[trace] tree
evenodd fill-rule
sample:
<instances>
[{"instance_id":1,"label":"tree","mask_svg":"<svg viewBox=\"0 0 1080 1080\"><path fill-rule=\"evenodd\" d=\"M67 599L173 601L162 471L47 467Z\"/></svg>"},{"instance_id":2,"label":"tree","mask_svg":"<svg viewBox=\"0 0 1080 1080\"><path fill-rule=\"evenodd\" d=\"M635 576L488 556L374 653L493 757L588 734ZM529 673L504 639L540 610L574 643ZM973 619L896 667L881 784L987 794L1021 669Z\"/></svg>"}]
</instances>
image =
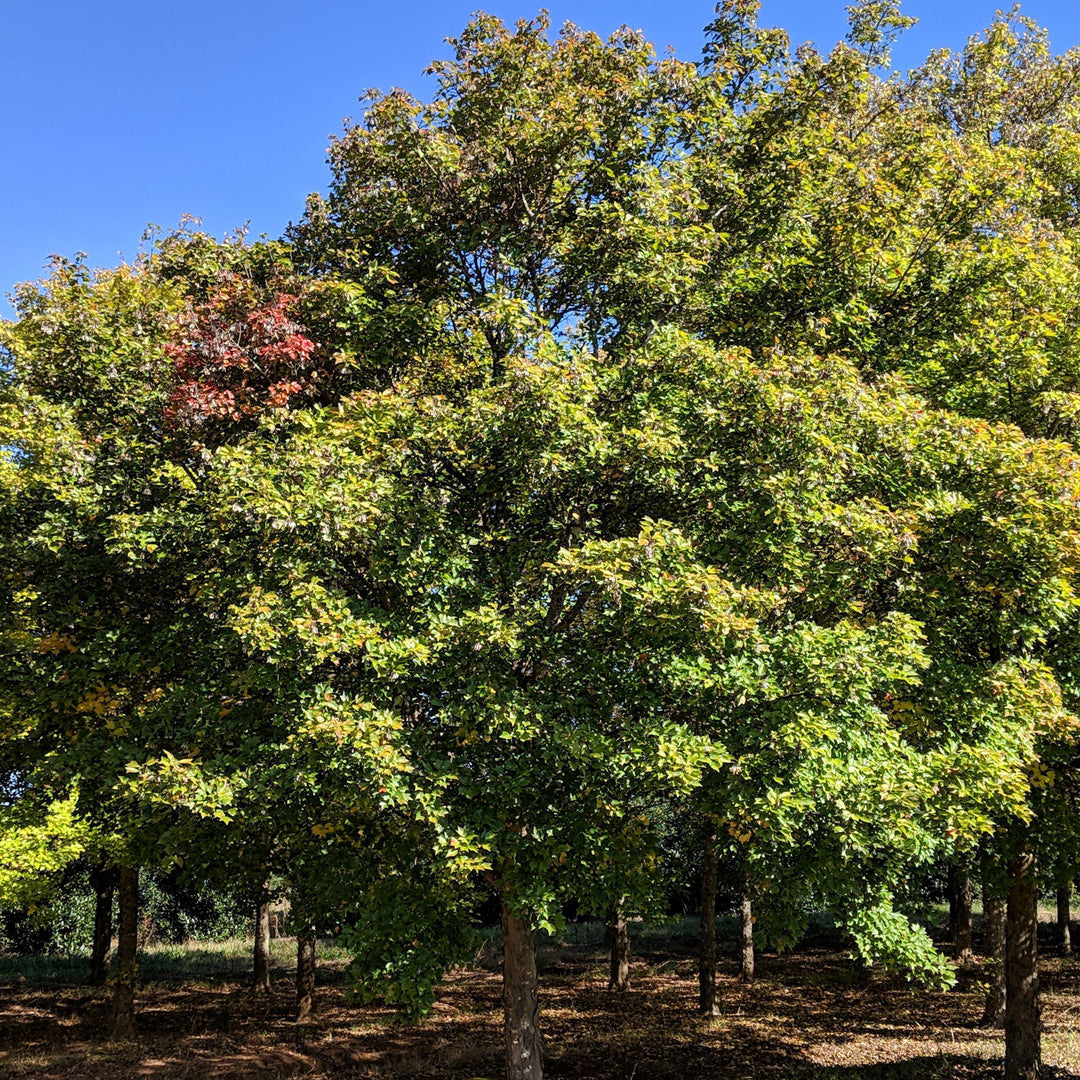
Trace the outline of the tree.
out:
<instances>
[{"instance_id":1,"label":"tree","mask_svg":"<svg viewBox=\"0 0 1080 1080\"><path fill-rule=\"evenodd\" d=\"M507 1076L541 1076L535 933L557 924L568 897L597 912L647 896L660 822L637 798L642 787L706 820L708 860L722 841L751 869L777 927L795 933L797 901L810 892L835 906L865 956L947 981L945 963L893 902L909 868L937 857L966 858L991 833L1014 873L1009 910L1010 1070L1036 1067L1031 853L1048 845L1040 822L1066 820L1069 786L1042 779L1073 768L1074 581L1080 543L1076 460L1069 446L1032 436L1069 433L1072 324L1067 154L1041 166L1034 196L1022 172L1058 106L1012 121L1007 94L988 128L995 65L1067 97L1069 72L1003 19L958 69L939 59L908 80L877 75L903 19L893 2L857 4L848 45L789 57L783 33L758 28L750 0L720 6L702 67L662 60L629 30L604 41L570 27L549 43L543 19L513 29L478 16L439 65L436 101L373 95L365 118L332 146L333 183L282 245L171 235L140 265L96 275L61 261L48 282L20 293L20 321L4 328L3 474L3 700L11 703L20 774L44 792L56 775L78 775L79 815L116 834L127 927L140 863L222 858L257 882L276 869L306 896L305 927L340 915L350 923L354 987L416 1014L430 1006L438 975L467 951L469 882L479 874L502 904ZM131 978L118 983L117 1031L129 1031ZM331 857L364 884L359 896L325 870ZM702 1005L712 1010L706 926ZM124 972L135 960L130 931L121 947Z\"/></svg>"},{"instance_id":2,"label":"tree","mask_svg":"<svg viewBox=\"0 0 1080 1080\"><path fill-rule=\"evenodd\" d=\"M76 795L54 801L41 808L30 791L0 809L0 904L7 908L46 904L53 894L58 873L79 857L92 840L90 830L75 815Z\"/></svg>"},{"instance_id":3,"label":"tree","mask_svg":"<svg viewBox=\"0 0 1080 1080\"><path fill-rule=\"evenodd\" d=\"M1005 1006L1006 984L1005 972L1006 932L1006 915L1004 898L998 892L1000 885L990 867L984 869L983 886L983 908L984 936L983 953L989 973L989 979L980 1026L1003 1029L1005 1021Z\"/></svg>"},{"instance_id":4,"label":"tree","mask_svg":"<svg viewBox=\"0 0 1080 1080\"><path fill-rule=\"evenodd\" d=\"M293 414L290 439L266 430L220 454L216 475L223 521L242 511L252 533L266 535L260 583L231 608L231 626L275 663L318 666L326 688L311 730L344 743L388 729L407 767L399 781L433 806L433 839L468 867L485 870L502 896L511 958L507 973L510 1046L534 1047L531 936L537 923L556 920L565 895L589 896L625 825L627 792L643 783L684 793L710 775L732 825L799 849L824 887L844 896L867 953L934 967L930 944L888 914L889 876L948 833L973 837L990 827L1004 795L1022 807L1030 742L1028 673L1005 668L985 690L985 708L1001 718L993 748L925 742L901 698L926 662L913 622L878 606L938 575L993 575L1006 559L1047 592L1037 617L1048 618L1075 547L1070 457L1016 434L926 411L917 399L866 387L843 365L776 359L772 371L670 331L616 363L541 336L525 356L508 358L504 381L449 398L403 383L393 390L363 392L332 410ZM979 534L979 561L944 546L969 506L982 506L1007 478L1018 493ZM854 886L840 884L861 864L863 876ZM269 542L284 529L288 548Z\"/></svg>"},{"instance_id":5,"label":"tree","mask_svg":"<svg viewBox=\"0 0 1080 1080\"><path fill-rule=\"evenodd\" d=\"M848 44L823 57L809 49L789 58L775 32L756 27L756 4L726 3L712 28L707 61L739 117L720 140L704 141L692 156L705 220L718 226L705 284L710 301L701 307L701 328L712 340L767 351L780 341L845 352L867 373L900 372L933 403L979 417L1019 424L1029 436L1075 436L1075 171L1071 149L1075 126L1077 53L1053 56L1045 32L1015 12L1000 16L957 57L940 51L909 76L881 77L882 49L904 24L895 4L857 4ZM957 662L990 670L1011 655L1020 663L1046 662L1073 705L1072 629L1065 620L1000 640L994 613L985 613L958 654L955 629L932 639L933 672L943 674ZM1031 777L1067 775L1074 736L1051 722L1060 703L1046 671L1047 692L1031 699ZM1000 826L1053 853L1073 828L1053 836L1063 820L1036 781L1019 819L1000 814ZM956 715L949 725L952 736L965 741L978 733ZM1016 866L1027 865L1007 836L1001 858ZM1046 826L1032 830L1021 821L1035 813ZM904 607L919 619L942 613ZM745 58L732 81L731 55ZM939 701L957 693L952 676ZM1034 989L1035 981L1021 976L1018 985Z\"/></svg>"},{"instance_id":6,"label":"tree","mask_svg":"<svg viewBox=\"0 0 1080 1080\"><path fill-rule=\"evenodd\" d=\"M155 255L133 267L92 274L78 263L57 262L50 280L20 291L20 321L2 328L10 362L3 404L3 445L15 449L5 461L3 558L6 616L2 678L16 728L9 747L22 785L31 791L55 787L57 778L78 777L78 815L108 837L124 882L144 863L213 863L229 845L246 859L261 856L282 815L256 811L267 790L245 779L261 775L268 784L294 765L278 748L291 730L292 711L272 725L291 688L261 685L237 639L224 632L211 581L214 544L243 546L243 536L207 538L204 491L217 443L250 427L258 410L287 407L296 378L309 387L319 382L317 365L284 314L281 249L214 243L196 233L167 237ZM133 1030L131 979L127 980L114 1027L124 1037ZM121 955L132 972L134 918L121 919ZM248 812L246 840L236 828L224 846L222 828L236 819L237 803ZM303 797L277 789L278 807L296 810ZM226 430L218 406L228 393L235 404ZM228 322L245 305L256 307L252 320ZM292 817L291 830L310 837L310 822ZM264 306L248 299L269 295Z\"/></svg>"},{"instance_id":7,"label":"tree","mask_svg":"<svg viewBox=\"0 0 1080 1080\"><path fill-rule=\"evenodd\" d=\"M19 727L16 747L20 783L32 791L75 779L75 815L98 835L107 836L120 865L121 897L120 968L112 1030L120 1038L133 1033L135 869L147 852L147 840L114 788L131 745L148 734L133 724L161 698L162 638L171 641L174 669L182 663L170 622L156 618L155 593L169 594L169 584L153 564L153 545L117 552L101 520L155 502L153 474L160 476L160 422L153 424L162 356L154 347L170 311L170 295L143 274L127 267L94 278L81 264L57 260L47 284L23 287L18 296L20 321L3 325L0 340L11 361L2 400L3 445L11 448L4 492L7 523L2 547L8 632L3 640L3 684Z\"/></svg>"}]
</instances>

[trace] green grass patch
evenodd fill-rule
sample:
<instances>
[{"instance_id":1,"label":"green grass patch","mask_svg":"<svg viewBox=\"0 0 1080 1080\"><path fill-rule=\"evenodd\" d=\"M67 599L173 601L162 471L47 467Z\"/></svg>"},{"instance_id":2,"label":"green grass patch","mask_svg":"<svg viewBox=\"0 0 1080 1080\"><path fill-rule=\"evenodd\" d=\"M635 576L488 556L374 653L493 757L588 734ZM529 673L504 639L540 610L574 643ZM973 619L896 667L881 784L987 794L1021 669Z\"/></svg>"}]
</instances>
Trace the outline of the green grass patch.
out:
<instances>
[{"instance_id":1,"label":"green grass patch","mask_svg":"<svg viewBox=\"0 0 1080 1080\"><path fill-rule=\"evenodd\" d=\"M244 980L250 978L253 964L253 939L232 938L218 941L191 941L183 943L152 943L139 950L139 973L141 982L199 980ZM0 983L79 983L88 980L90 969L89 955L80 951L67 954L28 954L0 955ZM296 943L294 938L276 938L271 941L271 964L276 971L296 971ZM349 960L349 953L333 941L320 941L316 952L320 966L343 967Z\"/></svg>"}]
</instances>

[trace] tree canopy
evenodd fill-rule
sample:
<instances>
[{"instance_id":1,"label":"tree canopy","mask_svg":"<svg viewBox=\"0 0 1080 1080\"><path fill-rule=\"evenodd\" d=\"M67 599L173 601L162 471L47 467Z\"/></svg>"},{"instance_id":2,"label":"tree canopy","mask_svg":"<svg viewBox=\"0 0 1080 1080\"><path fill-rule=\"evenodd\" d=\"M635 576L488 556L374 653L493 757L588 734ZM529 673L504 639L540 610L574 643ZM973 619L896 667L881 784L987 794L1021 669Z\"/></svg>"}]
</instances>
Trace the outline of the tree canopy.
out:
<instances>
[{"instance_id":1,"label":"tree canopy","mask_svg":"<svg viewBox=\"0 0 1080 1080\"><path fill-rule=\"evenodd\" d=\"M20 289L17 320L0 328L7 363L0 386L0 715L12 806L0 808L0 845L40 871L42 836L63 835L57 866L95 829L121 865L229 862L258 884L274 869L303 889L312 923L349 924L355 988L417 1014L430 1006L439 974L466 955L476 887L499 896L506 948L507 1075L540 1076L534 933L559 923L569 899L592 911L647 902L657 880L662 805L705 815L769 888L776 924L794 933L808 896L833 906L865 956L944 983L952 970L894 901L912 868L983 845L1020 864L1033 849L1075 860L1060 831L1075 816L1076 568L1080 563L1080 461L1074 451L1076 55L1053 57L1043 32L1013 12L954 57L938 53L909 75L887 74L889 44L909 22L889 0L856 4L846 45L790 55L784 33L759 27L751 0L723 0L699 64L657 58L642 37L624 28L606 41L569 25L551 41L545 16L510 27L480 14L433 67L434 100L371 93L364 118L331 146L332 182L282 241L214 240L188 227L165 237L137 264L100 272L60 259L46 281Z\"/></svg>"}]
</instances>

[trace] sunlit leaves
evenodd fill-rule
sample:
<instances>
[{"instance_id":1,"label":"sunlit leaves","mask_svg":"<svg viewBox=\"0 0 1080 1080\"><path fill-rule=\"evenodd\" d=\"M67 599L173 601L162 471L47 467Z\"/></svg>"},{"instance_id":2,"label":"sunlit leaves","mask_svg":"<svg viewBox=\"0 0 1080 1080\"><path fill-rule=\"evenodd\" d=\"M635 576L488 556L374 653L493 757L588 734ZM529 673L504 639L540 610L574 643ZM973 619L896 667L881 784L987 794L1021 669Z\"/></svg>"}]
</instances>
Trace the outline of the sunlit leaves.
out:
<instances>
[{"instance_id":1,"label":"sunlit leaves","mask_svg":"<svg viewBox=\"0 0 1080 1080\"><path fill-rule=\"evenodd\" d=\"M54 877L80 855L91 839L89 829L76 817L76 797L72 795L43 807L35 806L32 799L21 800L0 810L0 899L8 909L47 902L55 885Z\"/></svg>"},{"instance_id":2,"label":"sunlit leaves","mask_svg":"<svg viewBox=\"0 0 1080 1080\"><path fill-rule=\"evenodd\" d=\"M19 320L0 331L11 368L0 387L4 733L34 779L79 773L85 813L126 819L128 841L155 856L184 845L265 864L272 852L354 918L357 986L418 1012L430 1004L435 971L462 955L466 883L479 877L538 925L556 925L568 896L594 911L656 895L657 806L695 804L766 883L786 935L805 892L836 901L866 954L941 976L940 962L889 902L906 869L1054 807L1072 765L1080 477L1070 445L1077 413L1075 66L1023 20L1005 15L955 59L939 54L912 76L883 75L889 44L908 21L891 0L854 5L849 45L789 55L784 32L758 27L754 0L725 0L710 27L702 66L662 59L627 29L605 41L570 26L550 41L545 18L511 27L479 15L435 66L435 100L371 94L365 115L331 147L332 182L284 244L172 234L137 266L98 274L61 260L48 281L19 292Z\"/></svg>"}]
</instances>

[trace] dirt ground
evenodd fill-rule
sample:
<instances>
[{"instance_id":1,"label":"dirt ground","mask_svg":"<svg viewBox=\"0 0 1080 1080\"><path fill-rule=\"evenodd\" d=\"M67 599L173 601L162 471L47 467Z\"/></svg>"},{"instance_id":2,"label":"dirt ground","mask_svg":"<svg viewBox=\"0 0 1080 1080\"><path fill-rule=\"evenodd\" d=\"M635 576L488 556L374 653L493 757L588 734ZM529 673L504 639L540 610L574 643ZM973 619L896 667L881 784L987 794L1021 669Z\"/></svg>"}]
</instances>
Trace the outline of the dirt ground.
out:
<instances>
[{"instance_id":1,"label":"dirt ground","mask_svg":"<svg viewBox=\"0 0 1080 1080\"><path fill-rule=\"evenodd\" d=\"M1002 1076L1002 1034L978 1029L981 972L976 966L948 993L913 992L901 981L861 972L840 953L810 949L789 956L759 956L759 978L751 988L739 984L731 961L721 969L721 1015L711 1021L695 1016L696 972L692 956L636 956L629 994L607 993L600 953L568 947L545 957L541 975L546 1077L604 1080L794 1078L806 1080L913 1080L918 1077L981 1080ZM68 982L0 986L0 1076L55 1080L305 1077L311 1080L372 1077L462 1080L499 1077L502 1073L500 983L496 971L479 967L451 975L444 985L432 1017L417 1025L391 1024L389 1009L352 1007L345 1001L341 971L322 969L317 1016L311 1023L295 1023L289 972L280 972L271 1001L257 1003L237 981L155 982L141 988L138 998L140 1036L134 1045L111 1044L105 1040L108 994ZM1046 1077L1080 1077L1080 961L1049 958L1043 964Z\"/></svg>"}]
</instances>

